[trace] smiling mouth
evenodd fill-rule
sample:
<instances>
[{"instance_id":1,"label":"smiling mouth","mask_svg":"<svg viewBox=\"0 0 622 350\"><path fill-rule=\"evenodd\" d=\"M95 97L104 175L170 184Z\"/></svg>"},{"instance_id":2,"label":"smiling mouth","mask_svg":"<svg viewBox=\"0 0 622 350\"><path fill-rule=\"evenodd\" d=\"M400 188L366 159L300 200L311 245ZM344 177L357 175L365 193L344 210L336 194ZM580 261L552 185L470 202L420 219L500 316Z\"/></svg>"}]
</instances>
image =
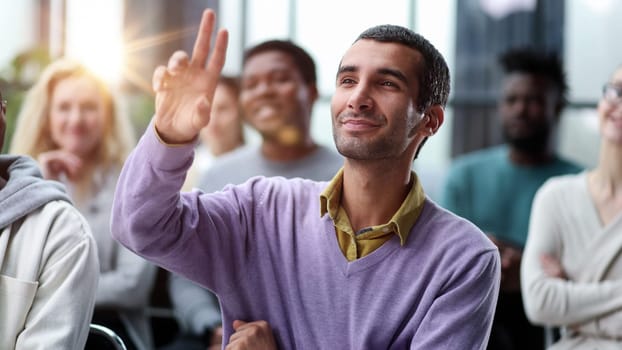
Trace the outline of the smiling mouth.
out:
<instances>
[{"instance_id":1,"label":"smiling mouth","mask_svg":"<svg viewBox=\"0 0 622 350\"><path fill-rule=\"evenodd\" d=\"M348 119L341 122L344 125L349 125L375 127L379 126L378 124L365 119Z\"/></svg>"},{"instance_id":2,"label":"smiling mouth","mask_svg":"<svg viewBox=\"0 0 622 350\"><path fill-rule=\"evenodd\" d=\"M279 114L279 110L273 106L271 105L264 105L255 109L253 114L251 115L255 118L260 119L267 119L272 118L278 115Z\"/></svg>"},{"instance_id":3,"label":"smiling mouth","mask_svg":"<svg viewBox=\"0 0 622 350\"><path fill-rule=\"evenodd\" d=\"M340 122L343 129L349 132L355 132L353 133L362 132L366 132L376 130L381 126L379 124L365 119L347 119Z\"/></svg>"}]
</instances>

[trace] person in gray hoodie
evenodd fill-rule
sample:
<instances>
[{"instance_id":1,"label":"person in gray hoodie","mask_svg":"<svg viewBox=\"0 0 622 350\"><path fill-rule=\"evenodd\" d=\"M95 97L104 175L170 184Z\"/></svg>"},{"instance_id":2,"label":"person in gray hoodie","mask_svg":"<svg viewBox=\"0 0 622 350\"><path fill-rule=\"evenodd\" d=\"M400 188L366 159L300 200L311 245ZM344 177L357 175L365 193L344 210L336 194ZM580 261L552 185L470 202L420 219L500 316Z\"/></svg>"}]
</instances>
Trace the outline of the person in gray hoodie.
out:
<instances>
[{"instance_id":1,"label":"person in gray hoodie","mask_svg":"<svg viewBox=\"0 0 622 350\"><path fill-rule=\"evenodd\" d=\"M62 185L58 182L43 179L35 161L27 156L0 154L0 349L83 349L86 342L94 306L98 280L99 265L95 243L88 225L83 217L73 206ZM0 149L3 144L6 125L6 104L0 93Z\"/></svg>"}]
</instances>

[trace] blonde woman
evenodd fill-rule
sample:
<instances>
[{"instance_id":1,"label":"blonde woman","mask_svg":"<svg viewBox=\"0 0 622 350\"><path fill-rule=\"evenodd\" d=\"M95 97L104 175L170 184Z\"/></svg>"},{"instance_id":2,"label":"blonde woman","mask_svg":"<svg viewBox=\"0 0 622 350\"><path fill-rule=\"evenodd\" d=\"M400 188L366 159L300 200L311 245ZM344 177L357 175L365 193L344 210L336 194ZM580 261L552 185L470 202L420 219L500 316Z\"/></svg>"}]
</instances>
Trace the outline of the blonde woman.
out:
<instances>
[{"instance_id":1,"label":"blonde woman","mask_svg":"<svg viewBox=\"0 0 622 350\"><path fill-rule=\"evenodd\" d=\"M76 206L87 219L95 237L100 265L100 275L93 321L107 325L121 334L132 347L139 349L152 348L149 324L145 312L155 275L155 267L115 242L110 235L110 213L115 185L124 160L135 143L130 122L116 111L112 94L106 84L79 63L64 58L49 65L27 95L20 112L11 148L11 153L30 155L38 161L45 177L63 182Z\"/></svg>"},{"instance_id":2,"label":"blonde woman","mask_svg":"<svg viewBox=\"0 0 622 350\"><path fill-rule=\"evenodd\" d=\"M527 315L534 323L563 327L563 337L550 349L595 349L604 350L622 349L622 243L622 66L620 66L605 85L598 105L599 127L601 138L599 161L594 169L580 173L551 179L538 190L533 204L528 238L522 261L521 274L524 302Z\"/></svg>"}]
</instances>

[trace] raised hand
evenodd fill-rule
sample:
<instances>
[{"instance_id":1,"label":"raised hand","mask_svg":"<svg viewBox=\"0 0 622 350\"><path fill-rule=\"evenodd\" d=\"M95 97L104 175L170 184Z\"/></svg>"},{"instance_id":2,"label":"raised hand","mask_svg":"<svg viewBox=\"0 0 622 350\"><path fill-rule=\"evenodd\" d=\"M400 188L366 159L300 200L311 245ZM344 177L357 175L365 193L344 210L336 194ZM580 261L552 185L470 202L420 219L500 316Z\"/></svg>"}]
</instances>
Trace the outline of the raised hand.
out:
<instances>
[{"instance_id":1,"label":"raised hand","mask_svg":"<svg viewBox=\"0 0 622 350\"><path fill-rule=\"evenodd\" d=\"M153 77L153 88L156 93L155 102L155 126L160 136L165 142L175 144L186 143L195 139L200 130L209 122L211 106L216 86L225 61L228 36L227 31L223 29L219 30L216 36L213 52L209 55L212 34L216 16L212 10L208 9L204 11L191 58L183 51L175 52L170 58L167 66L159 66L155 71Z\"/></svg>"}]
</instances>

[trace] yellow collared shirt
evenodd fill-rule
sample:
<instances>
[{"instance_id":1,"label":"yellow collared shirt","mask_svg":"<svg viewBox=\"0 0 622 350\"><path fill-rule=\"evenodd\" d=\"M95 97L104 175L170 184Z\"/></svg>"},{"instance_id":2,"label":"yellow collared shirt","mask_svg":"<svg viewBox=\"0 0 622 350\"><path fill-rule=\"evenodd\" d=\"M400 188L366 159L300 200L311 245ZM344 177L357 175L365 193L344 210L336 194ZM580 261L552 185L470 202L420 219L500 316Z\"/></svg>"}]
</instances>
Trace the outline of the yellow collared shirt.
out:
<instances>
[{"instance_id":1,"label":"yellow collared shirt","mask_svg":"<svg viewBox=\"0 0 622 350\"><path fill-rule=\"evenodd\" d=\"M335 176L320 196L320 204L321 216L328 213L334 224L340 248L347 260L352 261L365 256L371 253L391 238L393 234L399 235L401 245L404 245L412 227L420 215L425 199L424 191L415 173L411 171L411 180L412 186L407 196L400 207L388 223L365 228L355 233L352 228L347 214L341 205L343 178L343 167Z\"/></svg>"}]
</instances>

